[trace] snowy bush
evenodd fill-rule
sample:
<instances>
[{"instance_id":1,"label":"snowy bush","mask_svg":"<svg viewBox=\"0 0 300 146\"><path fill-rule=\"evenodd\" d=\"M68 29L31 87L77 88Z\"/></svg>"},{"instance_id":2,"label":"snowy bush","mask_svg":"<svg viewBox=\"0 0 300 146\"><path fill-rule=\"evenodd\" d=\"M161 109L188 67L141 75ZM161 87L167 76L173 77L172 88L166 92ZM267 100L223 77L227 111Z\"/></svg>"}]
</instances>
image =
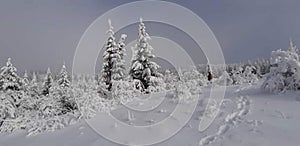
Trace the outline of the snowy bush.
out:
<instances>
[{"instance_id":1,"label":"snowy bush","mask_svg":"<svg viewBox=\"0 0 300 146\"><path fill-rule=\"evenodd\" d=\"M185 86L188 88L188 92L189 92L194 95L195 94L200 94L201 92L201 88L200 90L201 83L200 85L198 80L190 80L185 82Z\"/></svg>"},{"instance_id":2,"label":"snowy bush","mask_svg":"<svg viewBox=\"0 0 300 146\"><path fill-rule=\"evenodd\" d=\"M207 85L209 81L207 79L204 75L197 71L199 70L195 69L197 68L195 67L190 70L183 71L182 74L181 80L185 82L189 82L192 81L196 83L195 85L198 86L203 86Z\"/></svg>"},{"instance_id":3,"label":"snowy bush","mask_svg":"<svg viewBox=\"0 0 300 146\"><path fill-rule=\"evenodd\" d=\"M243 84L248 83L252 84L257 82L258 80L258 76L256 72L256 68L255 67L251 65L247 65L243 66L242 65L238 65L231 69L229 74L231 78L232 79L227 79L228 82L227 85L231 85L229 84L232 83L232 85L239 85ZM225 77L228 75L224 74L223 78L227 78Z\"/></svg>"},{"instance_id":4,"label":"snowy bush","mask_svg":"<svg viewBox=\"0 0 300 146\"><path fill-rule=\"evenodd\" d=\"M239 67L235 70L233 70L232 75L233 84L235 85L239 85L243 83L244 81L244 79L242 75L243 71L243 68L241 67Z\"/></svg>"},{"instance_id":5,"label":"snowy bush","mask_svg":"<svg viewBox=\"0 0 300 146\"><path fill-rule=\"evenodd\" d=\"M189 102L193 100L192 95L188 86L183 82L178 82L177 84L176 82L175 90L175 94L179 99L179 101L183 102L181 103Z\"/></svg>"},{"instance_id":6,"label":"snowy bush","mask_svg":"<svg viewBox=\"0 0 300 146\"><path fill-rule=\"evenodd\" d=\"M96 112L103 111L101 112L106 112L110 111L110 108L114 108L112 107L116 104L115 100L106 99L99 96L97 90L90 90L92 89L85 91L79 91L75 92L77 93L75 97L76 101L76 103L81 114L80 119L87 119L91 118L95 116Z\"/></svg>"},{"instance_id":7,"label":"snowy bush","mask_svg":"<svg viewBox=\"0 0 300 146\"><path fill-rule=\"evenodd\" d=\"M1 112L0 127L0 132L12 132L16 130L25 129L26 129L28 124L31 120L32 112L34 105L34 103L30 101L30 97L27 96L24 92L20 91L14 92L6 92L4 96L2 94L1 97L1 103L0 108ZM18 104L15 103L12 96L23 96Z\"/></svg>"},{"instance_id":8,"label":"snowy bush","mask_svg":"<svg viewBox=\"0 0 300 146\"><path fill-rule=\"evenodd\" d=\"M164 79L165 85L167 90L174 89L175 87L175 82L178 82L179 80L178 75L176 75L172 72L170 70L166 70L164 74Z\"/></svg>"},{"instance_id":9,"label":"snowy bush","mask_svg":"<svg viewBox=\"0 0 300 146\"><path fill-rule=\"evenodd\" d=\"M28 123L28 136L34 136L42 133L49 132L53 132L57 130L59 130L67 126L75 123L79 119L79 115L81 115L77 112L74 112L59 116L42 117L36 116L32 119L32 122Z\"/></svg>"},{"instance_id":10,"label":"snowy bush","mask_svg":"<svg viewBox=\"0 0 300 146\"><path fill-rule=\"evenodd\" d=\"M150 76L149 79L149 85L147 89L146 90L145 89L146 93L158 92L163 91L165 90L165 86L166 86L164 82L163 78L156 77L152 76Z\"/></svg>"},{"instance_id":11,"label":"snowy bush","mask_svg":"<svg viewBox=\"0 0 300 146\"><path fill-rule=\"evenodd\" d=\"M4 121L4 120L9 119L15 118L16 115L15 114L16 110L15 112L15 106L12 101L8 100L3 93L0 93L0 128L1 126Z\"/></svg>"},{"instance_id":12,"label":"snowy bush","mask_svg":"<svg viewBox=\"0 0 300 146\"><path fill-rule=\"evenodd\" d=\"M243 78L245 83L254 83L258 81L258 78L257 73L256 75L254 71L257 69L253 66L246 66L246 67L242 75Z\"/></svg>"},{"instance_id":13,"label":"snowy bush","mask_svg":"<svg viewBox=\"0 0 300 146\"><path fill-rule=\"evenodd\" d=\"M233 81L229 74L225 71L224 71L222 75L218 78L214 80L213 79L213 84L220 85L224 85L222 86L226 85L226 86L234 84L233 83Z\"/></svg>"},{"instance_id":14,"label":"snowy bush","mask_svg":"<svg viewBox=\"0 0 300 146\"><path fill-rule=\"evenodd\" d=\"M141 90L140 90L136 88L139 81L137 80L136 82L120 81L115 81L113 82L112 95L117 102L122 103L126 103L130 101L134 98L141 95L142 94Z\"/></svg>"},{"instance_id":15,"label":"snowy bush","mask_svg":"<svg viewBox=\"0 0 300 146\"><path fill-rule=\"evenodd\" d=\"M212 74L214 78L218 78L222 75L225 70L226 67L225 66L220 64L216 65L212 64L214 65L209 65L209 69L206 70L210 70L210 71Z\"/></svg>"},{"instance_id":16,"label":"snowy bush","mask_svg":"<svg viewBox=\"0 0 300 146\"><path fill-rule=\"evenodd\" d=\"M280 49L272 52L271 55L271 60L270 58L271 66L270 72L267 76L266 79L262 85L262 88L268 91L276 93L281 92L283 92L287 90L300 90L300 62L299 55L297 52L296 46L291 42L290 43L290 47L286 50L282 50Z\"/></svg>"},{"instance_id":17,"label":"snowy bush","mask_svg":"<svg viewBox=\"0 0 300 146\"><path fill-rule=\"evenodd\" d=\"M52 98L58 107L57 111L58 109L59 114L65 114L72 111L77 110L77 105L75 101L75 94L73 89L71 88L65 88L60 86L55 83L56 84L53 84L50 90L50 94L45 98Z\"/></svg>"}]
</instances>

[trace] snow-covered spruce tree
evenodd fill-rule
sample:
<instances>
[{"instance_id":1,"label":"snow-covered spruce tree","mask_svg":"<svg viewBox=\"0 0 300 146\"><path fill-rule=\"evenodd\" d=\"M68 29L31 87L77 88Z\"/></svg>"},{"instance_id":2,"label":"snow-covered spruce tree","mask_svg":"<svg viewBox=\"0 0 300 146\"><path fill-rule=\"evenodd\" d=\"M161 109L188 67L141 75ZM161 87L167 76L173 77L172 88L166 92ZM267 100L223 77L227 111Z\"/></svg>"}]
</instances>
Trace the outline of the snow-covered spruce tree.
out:
<instances>
[{"instance_id":1,"label":"snow-covered spruce tree","mask_svg":"<svg viewBox=\"0 0 300 146\"><path fill-rule=\"evenodd\" d=\"M33 72L32 77L30 84L37 84L38 80L37 82L37 77L35 72Z\"/></svg>"},{"instance_id":2,"label":"snow-covered spruce tree","mask_svg":"<svg viewBox=\"0 0 300 146\"><path fill-rule=\"evenodd\" d=\"M287 90L300 90L300 60L298 52L297 54L297 49L295 45L294 45L292 41L290 41L290 45L288 49L287 50L283 50L279 49L271 53L271 57L270 61L271 63L270 74L269 72L266 78L266 79L262 85L262 88L268 91L276 93L281 92L283 92Z\"/></svg>"},{"instance_id":3,"label":"snow-covered spruce tree","mask_svg":"<svg viewBox=\"0 0 300 146\"><path fill-rule=\"evenodd\" d=\"M142 90L142 91L150 87L151 90L163 84L162 75L157 71L160 66L156 63L150 60L156 57L153 53L152 54L153 49L148 42L149 38L151 37L147 34L145 25L142 20L143 19L140 19L139 28L138 38L137 43L133 49L134 49L134 56L132 62L132 63L129 74L130 76L136 84L136 88Z\"/></svg>"},{"instance_id":4,"label":"snow-covered spruce tree","mask_svg":"<svg viewBox=\"0 0 300 146\"><path fill-rule=\"evenodd\" d=\"M39 95L39 88L37 80L37 77L35 72L34 71L32 75L32 79L29 84L29 85L28 89L29 87L28 91L29 89L28 93L29 92L28 94L32 97L38 99Z\"/></svg>"},{"instance_id":5,"label":"snow-covered spruce tree","mask_svg":"<svg viewBox=\"0 0 300 146\"><path fill-rule=\"evenodd\" d=\"M23 77L23 81L24 85L25 86L29 84L28 75L27 71L25 70Z\"/></svg>"},{"instance_id":6,"label":"snow-covered spruce tree","mask_svg":"<svg viewBox=\"0 0 300 146\"><path fill-rule=\"evenodd\" d=\"M17 70L13 65L11 62L11 58L8 58L7 63L6 61L6 66L5 66L1 68L0 79L0 89L3 91L11 90L16 91L20 90L22 87L22 78L19 77L16 72L17 72Z\"/></svg>"},{"instance_id":7,"label":"snow-covered spruce tree","mask_svg":"<svg viewBox=\"0 0 300 146\"><path fill-rule=\"evenodd\" d=\"M112 69L115 67L117 59L117 57L120 57L119 53L118 55L117 52L118 48L117 48L115 40L113 28L109 19L108 21L109 25L109 29L107 33L108 33L108 37L107 41L105 45L105 50L103 56L103 61L102 74L100 78L99 85L99 91L98 91L101 95L106 96L108 91L110 91L112 86L112 81L113 71L116 71Z\"/></svg>"},{"instance_id":8,"label":"snow-covered spruce tree","mask_svg":"<svg viewBox=\"0 0 300 146\"><path fill-rule=\"evenodd\" d=\"M11 60L9 57L5 67L4 65L1 69L0 78L1 90L3 91L1 97L1 111L3 116L2 116L0 121L1 125L0 130L2 132L12 132L12 131L17 129L24 128L24 123L27 123L24 119L26 112L22 112L24 111L23 104L24 106L24 101L26 101L26 95L24 91L23 90L23 79L18 76L16 72L17 72L17 69L12 65Z\"/></svg>"},{"instance_id":9,"label":"snow-covered spruce tree","mask_svg":"<svg viewBox=\"0 0 300 146\"><path fill-rule=\"evenodd\" d=\"M9 100L13 103L15 107L17 107L21 104L20 103L22 100L24 93L22 90L23 84L22 78L17 75L17 70L13 65L10 58L9 57L5 67L4 65L4 67L1 68L0 79L0 89L5 92L7 98L10 98L7 100Z\"/></svg>"},{"instance_id":10,"label":"snow-covered spruce tree","mask_svg":"<svg viewBox=\"0 0 300 146\"><path fill-rule=\"evenodd\" d=\"M52 85L53 80L52 75L49 67L48 69L44 79L42 90L42 94L46 96L47 95L49 94L49 91Z\"/></svg>"},{"instance_id":11,"label":"snow-covered spruce tree","mask_svg":"<svg viewBox=\"0 0 300 146\"><path fill-rule=\"evenodd\" d=\"M29 83L27 71L25 70L23 77L22 82L23 87L21 87L25 90L23 91L26 91L28 90Z\"/></svg>"},{"instance_id":12,"label":"snow-covered spruce tree","mask_svg":"<svg viewBox=\"0 0 300 146\"><path fill-rule=\"evenodd\" d=\"M58 102L60 105L61 112L62 114L66 114L66 113L74 110L78 108L77 107L75 100L74 93L71 87L70 88L70 83L67 70L66 69L65 64L63 64L59 77L57 81L57 83L59 87L51 90L54 90L52 96L53 94L54 98L58 100Z\"/></svg>"},{"instance_id":13,"label":"snow-covered spruce tree","mask_svg":"<svg viewBox=\"0 0 300 146\"><path fill-rule=\"evenodd\" d=\"M164 77L164 81L166 85L166 89L170 90L168 89L174 89L175 87L175 82L179 81L178 80L178 77L171 72L171 71L167 69L166 71L165 69Z\"/></svg>"},{"instance_id":14,"label":"snow-covered spruce tree","mask_svg":"<svg viewBox=\"0 0 300 146\"><path fill-rule=\"evenodd\" d=\"M1 127L4 121L4 120L8 119L12 119L15 118L16 114L15 115L16 110L15 105L10 101L12 100L8 100L8 97L7 99L4 93L0 93L0 127ZM1 128L0 131L1 133Z\"/></svg>"},{"instance_id":15,"label":"snow-covered spruce tree","mask_svg":"<svg viewBox=\"0 0 300 146\"><path fill-rule=\"evenodd\" d=\"M58 81L57 81L60 87L65 88L70 87L70 82L68 76L67 70L66 69L65 64L63 64L59 77Z\"/></svg>"},{"instance_id":16,"label":"snow-covered spruce tree","mask_svg":"<svg viewBox=\"0 0 300 146\"><path fill-rule=\"evenodd\" d=\"M23 114L27 114L29 110L30 111L34 109L35 109L36 99L37 99L36 96L38 95L32 95L31 89L31 85L28 79L28 75L26 69L22 80L23 86L22 88L24 92L23 98L20 104L20 106L18 110L24 115L22 116L26 116Z\"/></svg>"},{"instance_id":17,"label":"snow-covered spruce tree","mask_svg":"<svg viewBox=\"0 0 300 146\"><path fill-rule=\"evenodd\" d=\"M115 41L114 32L111 23L110 19L109 21L108 39L105 46L105 50L103 56L103 61L102 74L100 78L98 83L99 87L98 92L102 97L108 98L111 94L110 92L112 88L113 82L123 80L125 76L125 63L124 59L125 53L125 42L127 35L123 34L122 34L118 43L118 45Z\"/></svg>"},{"instance_id":18,"label":"snow-covered spruce tree","mask_svg":"<svg viewBox=\"0 0 300 146\"><path fill-rule=\"evenodd\" d=\"M124 56L126 55L125 50L125 41L127 37L127 35L126 34L122 34L119 41L117 45L116 55L115 56L116 60L113 64L112 71L112 79L117 81L120 80L124 79L125 75L126 68L125 67L125 63Z\"/></svg>"}]
</instances>

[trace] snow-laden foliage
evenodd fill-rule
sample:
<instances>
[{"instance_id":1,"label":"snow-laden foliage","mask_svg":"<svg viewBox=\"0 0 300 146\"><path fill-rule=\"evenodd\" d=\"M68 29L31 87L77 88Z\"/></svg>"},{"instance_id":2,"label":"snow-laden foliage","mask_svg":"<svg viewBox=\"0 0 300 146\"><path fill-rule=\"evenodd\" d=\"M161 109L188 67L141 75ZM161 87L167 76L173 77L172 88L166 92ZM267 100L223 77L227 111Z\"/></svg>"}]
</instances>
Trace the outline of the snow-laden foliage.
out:
<instances>
[{"instance_id":1,"label":"snow-laden foliage","mask_svg":"<svg viewBox=\"0 0 300 146\"><path fill-rule=\"evenodd\" d=\"M66 71L66 67L65 64L63 64L59 77L58 81L57 81L60 87L65 88L66 88L70 87L70 83L67 70Z\"/></svg>"},{"instance_id":2,"label":"snow-laden foliage","mask_svg":"<svg viewBox=\"0 0 300 146\"><path fill-rule=\"evenodd\" d=\"M15 118L16 114L15 116L16 110L15 112L15 107L14 103L5 96L5 94L1 93L0 96L0 102L1 100L0 105L0 127L1 127L4 121L4 120L9 119Z\"/></svg>"},{"instance_id":3,"label":"snow-laden foliage","mask_svg":"<svg viewBox=\"0 0 300 146\"><path fill-rule=\"evenodd\" d=\"M104 112L108 112L113 105L115 104L114 101L115 100L110 100L100 97L96 90L91 90L88 92L81 92L83 91L76 92L79 94L74 98L76 98L76 102L79 110L81 114L80 119L87 119L91 118L95 116L97 112L101 111Z\"/></svg>"},{"instance_id":4,"label":"snow-laden foliage","mask_svg":"<svg viewBox=\"0 0 300 146\"><path fill-rule=\"evenodd\" d=\"M227 78L226 80L228 81L227 84L228 85L232 84L233 85L239 85L243 84L248 83L252 84L257 82L258 80L258 74L256 74L256 68L253 66L247 65L249 66L243 66L245 67L240 66L236 66L235 68L230 71L229 76L232 79L229 79L227 74L224 74L223 72L222 78L219 79L223 79Z\"/></svg>"},{"instance_id":5,"label":"snow-laden foliage","mask_svg":"<svg viewBox=\"0 0 300 146\"><path fill-rule=\"evenodd\" d=\"M237 69L232 71L232 76L233 84L238 85L242 84L244 81L242 74L243 72L243 68L242 67L238 67Z\"/></svg>"},{"instance_id":6,"label":"snow-laden foliage","mask_svg":"<svg viewBox=\"0 0 300 146\"><path fill-rule=\"evenodd\" d=\"M179 81L179 79L178 75L175 75L175 73L170 71L170 70L167 69L164 74L164 81L166 85L166 89L169 90L173 88L175 88L175 82Z\"/></svg>"},{"instance_id":7,"label":"snow-laden foliage","mask_svg":"<svg viewBox=\"0 0 300 146\"><path fill-rule=\"evenodd\" d=\"M187 82L189 81L193 81L197 84L194 85L199 86L204 86L208 84L208 80L207 77L206 77L198 71L196 67L194 67L190 70L183 71L181 76L183 77L179 78L183 81Z\"/></svg>"},{"instance_id":8,"label":"snow-laden foliage","mask_svg":"<svg viewBox=\"0 0 300 146\"><path fill-rule=\"evenodd\" d=\"M13 65L11 62L11 58L8 58L7 63L6 61L6 66L5 66L1 68L0 79L0 90L4 91L11 90L17 91L22 89L22 79L16 74L17 70Z\"/></svg>"},{"instance_id":9,"label":"snow-laden foliage","mask_svg":"<svg viewBox=\"0 0 300 146\"><path fill-rule=\"evenodd\" d=\"M199 72L198 71L196 67L195 67L190 70L186 70L182 71L180 68L178 71L178 77L174 79L173 80L171 87L173 87L178 88L174 85L176 85L180 82L186 86L189 90L188 92L191 92L193 94L199 94L201 92L200 87L202 86L206 86L208 84L208 80L207 79L204 75Z\"/></svg>"},{"instance_id":10,"label":"snow-laden foliage","mask_svg":"<svg viewBox=\"0 0 300 146\"><path fill-rule=\"evenodd\" d=\"M287 90L300 90L300 63L299 54L297 53L297 49L291 40L289 48L286 50L282 50L280 49L272 52L270 61L271 63L271 67L270 72L267 76L265 81L262 86L265 90L272 92L278 93L279 92L283 92Z\"/></svg>"},{"instance_id":11,"label":"snow-laden foliage","mask_svg":"<svg viewBox=\"0 0 300 146\"><path fill-rule=\"evenodd\" d=\"M230 76L225 70L222 75L218 78L214 80L214 84L219 85L227 85L225 86L233 85L233 80L231 76Z\"/></svg>"},{"instance_id":12,"label":"snow-laden foliage","mask_svg":"<svg viewBox=\"0 0 300 146\"><path fill-rule=\"evenodd\" d=\"M28 88L27 94L34 99L38 99L39 97L40 92L39 83L38 83L36 74L35 71L32 75L32 79L28 85L27 89Z\"/></svg>"},{"instance_id":13,"label":"snow-laden foliage","mask_svg":"<svg viewBox=\"0 0 300 146\"><path fill-rule=\"evenodd\" d=\"M213 78L217 78L221 76L222 76L222 75L226 68L226 66L219 64L209 64L208 69L206 69L206 76L208 76L208 73L211 72L213 77Z\"/></svg>"},{"instance_id":14,"label":"snow-laden foliage","mask_svg":"<svg viewBox=\"0 0 300 146\"><path fill-rule=\"evenodd\" d=\"M59 107L59 114L65 114L72 111L76 110L78 108L76 103L75 100L75 93L73 88L71 87L67 71L65 65L63 65L61 71L61 72L57 81L57 83L53 84L51 88L50 89L50 97L52 97L57 103Z\"/></svg>"},{"instance_id":15,"label":"snow-laden foliage","mask_svg":"<svg viewBox=\"0 0 300 146\"><path fill-rule=\"evenodd\" d=\"M72 88L68 88L62 87L55 83L51 88L50 93L48 97L53 98L54 102L56 102L57 110L58 114L65 114L72 111L77 109L77 105L76 105L74 92Z\"/></svg>"},{"instance_id":16,"label":"snow-laden foliage","mask_svg":"<svg viewBox=\"0 0 300 146\"><path fill-rule=\"evenodd\" d=\"M30 113L29 111L33 109L34 105L34 103L29 101L31 100L30 99L23 90L15 91L10 90L6 92L1 94L1 113L2 117L1 115L0 125L0 132L12 132L16 130L25 129L27 124L28 124L30 117Z\"/></svg>"},{"instance_id":17,"label":"snow-laden foliage","mask_svg":"<svg viewBox=\"0 0 300 146\"><path fill-rule=\"evenodd\" d=\"M108 39L105 46L105 50L103 56L103 60L102 75L99 82L99 93L104 96L108 96L106 92L109 92L111 89L113 80L120 80L124 78L125 74L125 63L124 59L125 51L125 40L127 36L128 35L122 34L118 44L116 44L114 34L113 28L111 24L111 23L110 19L109 21Z\"/></svg>"},{"instance_id":18,"label":"snow-laden foliage","mask_svg":"<svg viewBox=\"0 0 300 146\"><path fill-rule=\"evenodd\" d=\"M254 83L258 81L258 77L256 73L255 75L254 71L257 69L253 66L247 66L244 71L242 75L243 79L244 79L244 83Z\"/></svg>"},{"instance_id":19,"label":"snow-laden foliage","mask_svg":"<svg viewBox=\"0 0 300 146\"><path fill-rule=\"evenodd\" d=\"M153 88L156 88L156 85L161 84L156 82L158 82L163 81L162 80L158 78L162 78L162 74L161 74L157 71L160 66L156 63L150 59L156 58L154 57L156 56L152 53L153 49L147 41L151 38L150 37L146 31L146 29L145 25L142 20L141 18L140 20L139 27L139 31L137 43L137 44L133 47L134 53L130 70L129 74L134 81L136 84L137 82L137 88L141 89L143 91L149 87L153 90Z\"/></svg>"},{"instance_id":20,"label":"snow-laden foliage","mask_svg":"<svg viewBox=\"0 0 300 146\"><path fill-rule=\"evenodd\" d=\"M116 62L116 58L118 54L116 54L117 49L114 34L113 28L111 24L111 22L109 19L109 24L108 37L107 41L105 45L105 50L103 56L103 62L102 71L102 75L99 82L99 85L101 85L99 90L106 90L110 91L112 84L111 82L112 78L112 69Z\"/></svg>"},{"instance_id":21,"label":"snow-laden foliage","mask_svg":"<svg viewBox=\"0 0 300 146\"><path fill-rule=\"evenodd\" d=\"M25 90L27 90L27 88L29 84L28 76L27 71L25 71L22 81L22 83L23 87L21 87Z\"/></svg>"},{"instance_id":22,"label":"snow-laden foliage","mask_svg":"<svg viewBox=\"0 0 300 146\"><path fill-rule=\"evenodd\" d=\"M33 136L37 135L41 133L49 132L53 132L57 130L61 129L67 126L75 123L78 119L80 115L80 113L75 111L73 112L58 116L48 116L46 117L36 116L31 119L32 121L27 124L28 134L28 136Z\"/></svg>"},{"instance_id":23,"label":"snow-laden foliage","mask_svg":"<svg viewBox=\"0 0 300 146\"><path fill-rule=\"evenodd\" d=\"M142 94L142 92L138 89L136 87L136 83L134 82L130 82L126 80L124 81L115 81L113 82L112 95L115 99L117 102L122 103L126 103L130 101L134 98Z\"/></svg>"},{"instance_id":24,"label":"snow-laden foliage","mask_svg":"<svg viewBox=\"0 0 300 146\"><path fill-rule=\"evenodd\" d=\"M42 94L44 95L48 95L49 93L49 91L52 86L52 85L53 80L52 75L49 67L46 74L46 75L44 79L42 90Z\"/></svg>"},{"instance_id":25,"label":"snow-laden foliage","mask_svg":"<svg viewBox=\"0 0 300 146\"><path fill-rule=\"evenodd\" d=\"M116 55L116 60L114 68L112 71L113 71L112 78L114 80L123 80L125 77L126 73L125 62L124 58L126 54L125 51L125 41L127 37L127 35L126 34L122 34L117 45L117 49L116 52L118 55Z\"/></svg>"},{"instance_id":26,"label":"snow-laden foliage","mask_svg":"<svg viewBox=\"0 0 300 146\"><path fill-rule=\"evenodd\" d=\"M266 74L270 72L270 61L267 59L259 59L253 62L249 61L247 64L247 65L251 65L255 67L256 70L255 71L259 78L261 78Z\"/></svg>"},{"instance_id":27,"label":"snow-laden foliage","mask_svg":"<svg viewBox=\"0 0 300 146\"><path fill-rule=\"evenodd\" d=\"M188 102L192 101L192 97L193 97L189 89L189 88L186 83L179 81L181 82L177 82L175 86L175 92L174 92L177 97L178 98L180 102L185 103L183 102Z\"/></svg>"}]
</instances>

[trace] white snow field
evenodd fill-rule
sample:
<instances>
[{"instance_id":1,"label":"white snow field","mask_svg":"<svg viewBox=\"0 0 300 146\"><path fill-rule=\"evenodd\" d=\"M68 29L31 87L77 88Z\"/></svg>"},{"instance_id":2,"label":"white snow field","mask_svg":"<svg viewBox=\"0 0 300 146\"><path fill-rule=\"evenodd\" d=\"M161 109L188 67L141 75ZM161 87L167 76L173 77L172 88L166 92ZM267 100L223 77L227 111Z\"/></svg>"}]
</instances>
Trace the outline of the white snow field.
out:
<instances>
[{"instance_id":1,"label":"white snow field","mask_svg":"<svg viewBox=\"0 0 300 146\"><path fill-rule=\"evenodd\" d=\"M300 139L300 128L299 124L300 118L300 91L277 94L266 93L260 89L261 83L258 84L250 86L251 85L231 86L227 87L225 96L219 114L210 127L205 132L198 132L198 126L202 116L212 116L209 114L203 115L208 100L210 88L203 86L200 96L197 107L188 124L184 127L173 137L156 145L161 146L196 146L200 145L225 146L278 146L282 145L287 146L295 146L299 145ZM92 146L116 146L120 145L107 140L98 134L84 121L79 123L51 133L46 133L35 136L27 137L26 131L20 131L9 134L0 134L0 146ZM116 118L126 123L133 125L146 125L153 124L167 117L175 107L178 101L174 100L171 95L167 95L165 99L158 107L147 113L130 112L124 107L116 108L112 113ZM209 110L213 111L217 105L211 103ZM110 128L119 128L117 126Z\"/></svg>"}]
</instances>

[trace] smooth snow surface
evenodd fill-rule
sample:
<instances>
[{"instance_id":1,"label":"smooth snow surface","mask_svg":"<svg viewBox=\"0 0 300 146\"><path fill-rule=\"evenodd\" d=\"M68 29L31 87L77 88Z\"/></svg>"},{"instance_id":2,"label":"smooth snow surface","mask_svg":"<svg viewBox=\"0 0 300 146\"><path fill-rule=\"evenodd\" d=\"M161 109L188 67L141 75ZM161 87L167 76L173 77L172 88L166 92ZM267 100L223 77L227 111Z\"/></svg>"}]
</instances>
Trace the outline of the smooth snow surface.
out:
<instances>
[{"instance_id":1,"label":"smooth snow surface","mask_svg":"<svg viewBox=\"0 0 300 146\"><path fill-rule=\"evenodd\" d=\"M199 132L198 127L200 120L205 116L211 116L208 112L204 113L208 100L210 88L203 87L196 109L189 122L173 137L156 145L161 146L197 146L201 145L224 146L272 146L276 145L293 146L299 145L300 129L299 125L300 117L300 92L290 92L282 94L272 94L264 92L260 88L260 84L251 86L247 85L227 87L225 98L221 104L220 111L212 125L205 132ZM120 145L109 141L99 135L84 121L55 132L42 134L32 137L26 137L27 132L23 131L16 132L10 135L1 134L0 138L0 145L3 146L90 146L116 146ZM146 114L133 111L128 112L125 107L116 108L112 113L116 118L125 123L133 125L149 125L154 124L168 117L173 111L178 103L171 95L167 95L166 99L155 109ZM208 110L214 111L215 103L210 103ZM112 123L111 129L118 130L119 125ZM126 134L130 135L130 131Z\"/></svg>"}]
</instances>

